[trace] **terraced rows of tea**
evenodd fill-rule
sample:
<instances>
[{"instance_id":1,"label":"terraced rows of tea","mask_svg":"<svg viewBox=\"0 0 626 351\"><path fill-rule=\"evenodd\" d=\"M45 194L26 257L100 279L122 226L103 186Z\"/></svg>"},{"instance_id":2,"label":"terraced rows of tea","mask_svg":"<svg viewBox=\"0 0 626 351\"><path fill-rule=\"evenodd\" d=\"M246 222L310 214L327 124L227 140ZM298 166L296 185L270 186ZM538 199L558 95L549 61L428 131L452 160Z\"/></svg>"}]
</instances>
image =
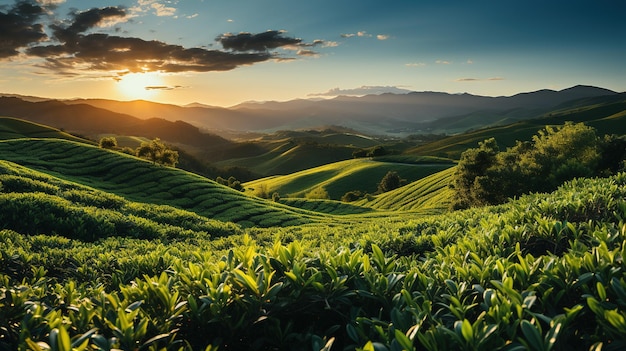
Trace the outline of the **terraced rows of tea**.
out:
<instances>
[{"instance_id":1,"label":"terraced rows of tea","mask_svg":"<svg viewBox=\"0 0 626 351\"><path fill-rule=\"evenodd\" d=\"M453 193L448 187L449 182L454 172L454 168L450 168L428 176L402 187L377 196L371 200L362 200L356 203L358 205L367 206L381 210L412 211L418 211L422 214L439 214L445 212L450 203L450 199Z\"/></svg>"},{"instance_id":2,"label":"terraced rows of tea","mask_svg":"<svg viewBox=\"0 0 626 351\"><path fill-rule=\"evenodd\" d=\"M94 147L79 143L55 139L19 139L0 142L0 152L4 159L47 173L54 176L118 195L132 201L168 205L194 212L205 217L237 223L244 226L279 226L296 225L325 219L321 216L313 212L297 209L292 209L287 206L245 195L239 192L197 175L177 169L161 166L123 154Z\"/></svg>"}]
</instances>

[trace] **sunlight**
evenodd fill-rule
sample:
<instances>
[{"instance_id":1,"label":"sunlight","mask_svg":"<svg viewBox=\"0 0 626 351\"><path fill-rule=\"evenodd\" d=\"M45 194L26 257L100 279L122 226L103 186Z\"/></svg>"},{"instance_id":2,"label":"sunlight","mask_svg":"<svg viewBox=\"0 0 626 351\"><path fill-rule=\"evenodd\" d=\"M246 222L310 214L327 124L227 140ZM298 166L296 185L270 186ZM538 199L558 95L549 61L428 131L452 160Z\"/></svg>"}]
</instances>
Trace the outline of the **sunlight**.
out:
<instances>
[{"instance_id":1,"label":"sunlight","mask_svg":"<svg viewBox=\"0 0 626 351\"><path fill-rule=\"evenodd\" d=\"M132 99L148 99L156 97L158 95L164 84L163 80L160 74L155 72L148 73L132 73L124 75L116 84L119 91L126 97Z\"/></svg>"}]
</instances>

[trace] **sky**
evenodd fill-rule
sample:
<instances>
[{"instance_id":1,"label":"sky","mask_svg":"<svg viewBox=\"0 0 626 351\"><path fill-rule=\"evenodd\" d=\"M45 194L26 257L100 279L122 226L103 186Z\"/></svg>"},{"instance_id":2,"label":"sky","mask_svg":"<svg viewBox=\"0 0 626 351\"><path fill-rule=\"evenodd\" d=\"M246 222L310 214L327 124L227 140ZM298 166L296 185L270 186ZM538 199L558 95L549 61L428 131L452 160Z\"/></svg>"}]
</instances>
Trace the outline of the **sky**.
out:
<instances>
[{"instance_id":1,"label":"sky","mask_svg":"<svg viewBox=\"0 0 626 351\"><path fill-rule=\"evenodd\" d=\"M339 0L111 0L0 0L0 93L16 94L64 99L74 98L141 99L183 105L196 102L216 106L232 106L245 101L283 101L300 98L331 98L338 95L362 95L389 92L434 91L492 96L505 96L542 89L561 90L578 84L598 86L620 92L626 91L626 1L622 0L527 0L521 1Z\"/></svg>"}]
</instances>

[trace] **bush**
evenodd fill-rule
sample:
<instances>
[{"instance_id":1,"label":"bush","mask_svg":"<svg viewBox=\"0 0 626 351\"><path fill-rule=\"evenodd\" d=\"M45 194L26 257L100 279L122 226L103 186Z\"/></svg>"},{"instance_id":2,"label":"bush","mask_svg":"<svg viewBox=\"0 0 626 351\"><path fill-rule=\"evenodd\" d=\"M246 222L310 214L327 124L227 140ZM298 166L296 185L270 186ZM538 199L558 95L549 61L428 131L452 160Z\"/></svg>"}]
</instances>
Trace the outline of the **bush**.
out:
<instances>
[{"instance_id":1,"label":"bush","mask_svg":"<svg viewBox=\"0 0 626 351\"><path fill-rule=\"evenodd\" d=\"M545 192L553 190L565 181L578 177L589 177L599 173L598 169L602 159L600 145L594 129L581 123L575 124L569 122L557 128L548 126L533 137L532 142L521 142L501 153L494 138L480 142L478 148L468 149L462 154L451 185L455 192L452 203L453 209L457 209L503 203L512 197L531 192Z\"/></svg>"},{"instance_id":2,"label":"bush","mask_svg":"<svg viewBox=\"0 0 626 351\"><path fill-rule=\"evenodd\" d=\"M310 199L330 199L330 197L327 191L322 187L318 187L314 189L307 193L306 192L305 198Z\"/></svg>"},{"instance_id":3,"label":"bush","mask_svg":"<svg viewBox=\"0 0 626 351\"><path fill-rule=\"evenodd\" d=\"M347 192L341 197L341 201L346 202L351 202L356 201L362 198L364 195L361 191L357 190L353 190L348 192Z\"/></svg>"},{"instance_id":4,"label":"bush","mask_svg":"<svg viewBox=\"0 0 626 351\"><path fill-rule=\"evenodd\" d=\"M112 149L117 147L118 146L117 141L115 137L104 137L100 139L99 143L99 147L101 148L108 149Z\"/></svg>"},{"instance_id":5,"label":"bush","mask_svg":"<svg viewBox=\"0 0 626 351\"><path fill-rule=\"evenodd\" d=\"M401 179L397 172L393 171L388 171L383 177L378 185L377 193L382 193L399 188L407 180Z\"/></svg>"}]
</instances>

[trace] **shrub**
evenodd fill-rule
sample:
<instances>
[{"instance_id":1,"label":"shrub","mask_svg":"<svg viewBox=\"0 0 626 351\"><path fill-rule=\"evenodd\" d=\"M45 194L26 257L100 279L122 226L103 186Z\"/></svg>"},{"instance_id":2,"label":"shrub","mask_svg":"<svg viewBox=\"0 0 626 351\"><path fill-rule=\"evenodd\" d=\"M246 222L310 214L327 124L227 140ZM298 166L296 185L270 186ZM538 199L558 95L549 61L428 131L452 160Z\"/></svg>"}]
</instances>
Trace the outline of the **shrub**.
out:
<instances>
[{"instance_id":1,"label":"shrub","mask_svg":"<svg viewBox=\"0 0 626 351\"><path fill-rule=\"evenodd\" d=\"M115 137L104 137L100 139L99 143L99 147L101 148L108 149L112 149L117 147L117 141Z\"/></svg>"},{"instance_id":2,"label":"shrub","mask_svg":"<svg viewBox=\"0 0 626 351\"><path fill-rule=\"evenodd\" d=\"M346 202L351 202L356 201L362 198L364 195L361 191L357 190L353 190L348 192L347 192L341 197L341 201Z\"/></svg>"},{"instance_id":3,"label":"shrub","mask_svg":"<svg viewBox=\"0 0 626 351\"><path fill-rule=\"evenodd\" d=\"M327 191L322 187L318 187L314 189L307 193L306 192L305 198L310 199L330 199L330 197Z\"/></svg>"}]
</instances>

